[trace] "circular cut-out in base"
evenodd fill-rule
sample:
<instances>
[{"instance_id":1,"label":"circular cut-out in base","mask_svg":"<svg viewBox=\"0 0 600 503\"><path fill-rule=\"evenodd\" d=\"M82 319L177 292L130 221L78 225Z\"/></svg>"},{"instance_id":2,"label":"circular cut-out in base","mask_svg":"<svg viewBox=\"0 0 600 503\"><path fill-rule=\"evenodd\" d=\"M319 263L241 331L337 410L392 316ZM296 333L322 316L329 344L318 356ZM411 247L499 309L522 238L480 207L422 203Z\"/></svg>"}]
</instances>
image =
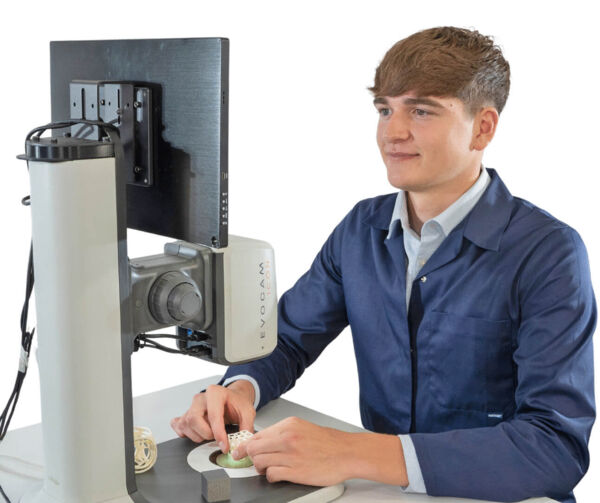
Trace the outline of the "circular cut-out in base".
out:
<instances>
[{"instance_id":1,"label":"circular cut-out in base","mask_svg":"<svg viewBox=\"0 0 600 503\"><path fill-rule=\"evenodd\" d=\"M190 467L199 472L217 469L220 467L216 464L216 455L215 457L215 461L211 461L211 455L216 451L221 452L218 445L214 440L200 445L192 450L187 457L187 461ZM246 468L223 468L230 478L245 478L259 475L254 466L244 467Z\"/></svg>"},{"instance_id":2,"label":"circular cut-out in base","mask_svg":"<svg viewBox=\"0 0 600 503\"><path fill-rule=\"evenodd\" d=\"M222 468L227 468L236 469L245 468L249 467L253 465L252 460L248 457L243 458L239 460L235 460L230 453L225 454L220 451L215 451L209 458L211 462Z\"/></svg>"}]
</instances>

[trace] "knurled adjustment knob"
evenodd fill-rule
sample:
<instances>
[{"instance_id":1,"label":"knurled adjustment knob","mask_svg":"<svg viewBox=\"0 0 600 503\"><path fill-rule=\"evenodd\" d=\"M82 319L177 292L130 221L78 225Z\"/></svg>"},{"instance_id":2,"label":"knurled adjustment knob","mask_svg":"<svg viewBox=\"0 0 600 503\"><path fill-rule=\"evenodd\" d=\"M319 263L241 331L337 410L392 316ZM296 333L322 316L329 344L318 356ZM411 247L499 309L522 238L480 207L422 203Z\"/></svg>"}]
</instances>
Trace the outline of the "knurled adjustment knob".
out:
<instances>
[{"instance_id":1,"label":"knurled adjustment knob","mask_svg":"<svg viewBox=\"0 0 600 503\"><path fill-rule=\"evenodd\" d=\"M171 271L160 276L154 283L151 289L149 297L149 304L150 310L154 318L161 323L170 324L179 324L190 320L197 316L200 312L202 307L202 296L197 286L193 280L184 274L178 271Z\"/></svg>"},{"instance_id":2,"label":"knurled adjustment knob","mask_svg":"<svg viewBox=\"0 0 600 503\"><path fill-rule=\"evenodd\" d=\"M196 287L190 283L182 283L173 288L168 298L167 307L170 315L178 321L186 321L194 318L199 313L202 306L202 300Z\"/></svg>"}]
</instances>

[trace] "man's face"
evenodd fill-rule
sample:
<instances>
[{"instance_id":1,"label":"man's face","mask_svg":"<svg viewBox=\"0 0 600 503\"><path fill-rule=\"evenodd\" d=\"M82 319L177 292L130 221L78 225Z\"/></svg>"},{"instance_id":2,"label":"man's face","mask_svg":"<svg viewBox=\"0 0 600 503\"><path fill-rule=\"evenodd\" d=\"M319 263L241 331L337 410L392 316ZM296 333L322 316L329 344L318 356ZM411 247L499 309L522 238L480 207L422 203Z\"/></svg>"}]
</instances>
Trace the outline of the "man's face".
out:
<instances>
[{"instance_id":1,"label":"man's face","mask_svg":"<svg viewBox=\"0 0 600 503\"><path fill-rule=\"evenodd\" d=\"M389 181L393 186L411 192L431 192L453 186L466 176L472 176L472 171L480 167L481 153L472 148L474 118L467 113L461 100L457 98L423 97L411 92L401 96L376 98L374 102L379 114L377 133L377 142L386 167Z\"/></svg>"}]
</instances>

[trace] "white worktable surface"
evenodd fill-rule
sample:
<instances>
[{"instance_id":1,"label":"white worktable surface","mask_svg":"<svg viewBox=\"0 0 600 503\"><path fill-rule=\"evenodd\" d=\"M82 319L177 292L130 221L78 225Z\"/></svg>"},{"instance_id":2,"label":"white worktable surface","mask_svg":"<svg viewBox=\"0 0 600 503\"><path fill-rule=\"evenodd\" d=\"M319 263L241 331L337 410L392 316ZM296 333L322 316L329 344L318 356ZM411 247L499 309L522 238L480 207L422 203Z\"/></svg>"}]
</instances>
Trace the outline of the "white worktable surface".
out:
<instances>
[{"instance_id":1,"label":"white worktable surface","mask_svg":"<svg viewBox=\"0 0 600 503\"><path fill-rule=\"evenodd\" d=\"M39 465L43 464L41 424L10 431L0 445L0 483L13 503L17 503L23 493L40 482L34 477L41 474L40 469L17 461L13 457ZM134 425L150 427L158 444L177 437L168 423L172 417L178 416L187 409L194 394L208 385L218 381L219 377L215 376L133 398ZM354 479L345 482L346 491L337 501L345 503L371 502L434 503L483 503L478 500L436 497L403 493L396 487L363 480ZM365 431L360 428L324 415L284 399L279 399L270 403L258 412L255 423L257 429L261 429L286 417L297 416L321 425L332 427L347 431ZM554 503L554 500L547 498L526 499L527 503ZM28 476L14 474L28 474Z\"/></svg>"}]
</instances>

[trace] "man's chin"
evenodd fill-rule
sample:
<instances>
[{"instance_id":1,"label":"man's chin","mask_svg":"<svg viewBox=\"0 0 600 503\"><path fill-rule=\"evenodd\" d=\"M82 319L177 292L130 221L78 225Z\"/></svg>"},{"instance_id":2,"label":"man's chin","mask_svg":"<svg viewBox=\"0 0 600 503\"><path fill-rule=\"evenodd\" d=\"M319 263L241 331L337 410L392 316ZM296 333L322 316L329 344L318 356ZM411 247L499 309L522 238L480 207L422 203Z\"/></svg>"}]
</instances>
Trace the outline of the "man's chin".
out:
<instances>
[{"instance_id":1,"label":"man's chin","mask_svg":"<svg viewBox=\"0 0 600 503\"><path fill-rule=\"evenodd\" d=\"M386 166L388 182L395 188L405 191L413 191L418 190L423 184L420 175L423 175L416 166L405 166L401 167L397 166Z\"/></svg>"},{"instance_id":2,"label":"man's chin","mask_svg":"<svg viewBox=\"0 0 600 503\"><path fill-rule=\"evenodd\" d=\"M416 180L408 179L407 177L395 176L388 174L388 182L394 187L403 191L408 192L418 191L421 186Z\"/></svg>"}]
</instances>

